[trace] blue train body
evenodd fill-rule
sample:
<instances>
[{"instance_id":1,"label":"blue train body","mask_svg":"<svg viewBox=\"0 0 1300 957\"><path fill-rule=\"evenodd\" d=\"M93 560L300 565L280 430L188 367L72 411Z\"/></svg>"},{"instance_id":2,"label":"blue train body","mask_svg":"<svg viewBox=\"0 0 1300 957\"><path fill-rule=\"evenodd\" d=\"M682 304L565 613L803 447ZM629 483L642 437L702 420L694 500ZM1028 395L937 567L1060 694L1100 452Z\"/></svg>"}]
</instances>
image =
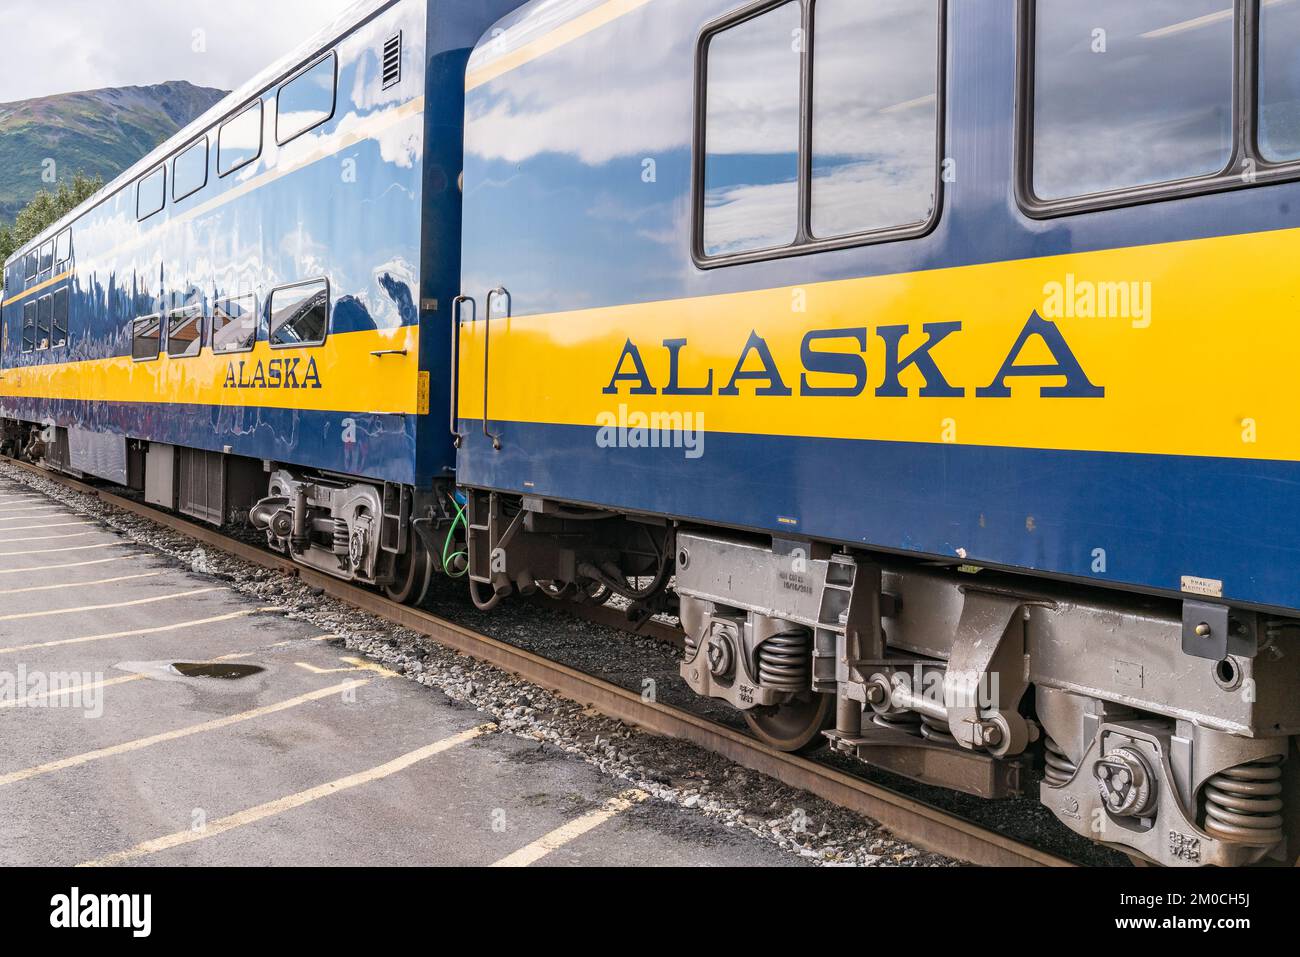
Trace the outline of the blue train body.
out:
<instances>
[{"instance_id":1,"label":"blue train body","mask_svg":"<svg viewBox=\"0 0 1300 957\"><path fill-rule=\"evenodd\" d=\"M448 315L459 286L460 171L464 64L475 41L508 2L436 6L405 0L361 3L300 49L258 76L114 181L82 208L23 249L6 267L0 417L70 430L79 470L125 482L125 442L133 438L416 485L451 474L454 452L444 419L424 416L431 382L444 384L449 376ZM200 352L174 356L164 339L158 361L132 362L134 321L191 307L208 318L219 303L254 295L258 317L255 346L227 353L215 351L210 319L204 319ZM329 282L329 331L318 347L270 348L271 290L311 279ZM290 140L279 113L280 92L295 75L323 63L306 81L327 80L331 60L336 74L328 117ZM65 344L24 340L26 310L54 295L69 297ZM262 110L258 155L227 172L217 139L226 135L232 159L239 159L230 122L252 110ZM202 184L184 196L173 182L178 156L204 154ZM141 219L139 183L162 168L166 198L161 211ZM71 251L66 263L40 262L41 251L57 242ZM34 277L27 276L28 252L37 257Z\"/></svg>"}]
</instances>

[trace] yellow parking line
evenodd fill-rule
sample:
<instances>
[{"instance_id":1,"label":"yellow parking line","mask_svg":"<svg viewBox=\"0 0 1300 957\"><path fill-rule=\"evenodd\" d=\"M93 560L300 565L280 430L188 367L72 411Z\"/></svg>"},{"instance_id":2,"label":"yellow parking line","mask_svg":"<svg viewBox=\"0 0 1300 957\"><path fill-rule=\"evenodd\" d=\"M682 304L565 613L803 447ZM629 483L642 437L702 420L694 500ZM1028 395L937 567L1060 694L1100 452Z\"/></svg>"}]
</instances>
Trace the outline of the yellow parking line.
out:
<instances>
[{"instance_id":1,"label":"yellow parking line","mask_svg":"<svg viewBox=\"0 0 1300 957\"><path fill-rule=\"evenodd\" d=\"M37 618L139 606L215 592L229 590L223 587L204 588L123 602L62 609L45 610L0 616L0 622Z\"/></svg>"},{"instance_id":2,"label":"yellow parking line","mask_svg":"<svg viewBox=\"0 0 1300 957\"><path fill-rule=\"evenodd\" d=\"M32 694L22 699L0 701L0 710L27 707L45 700L70 696L136 681L143 679L145 675L138 674L94 682L56 690Z\"/></svg>"},{"instance_id":3,"label":"yellow parking line","mask_svg":"<svg viewBox=\"0 0 1300 957\"><path fill-rule=\"evenodd\" d=\"M107 548L122 547L123 543L114 543L59 548L38 550L29 550L14 552L0 552L0 557L16 557L93 550L98 550Z\"/></svg>"},{"instance_id":4,"label":"yellow parking line","mask_svg":"<svg viewBox=\"0 0 1300 957\"><path fill-rule=\"evenodd\" d=\"M0 528L0 532L14 532L60 528L73 527L83 527L95 524L95 522L81 521L79 522L69 522L50 524L46 524L35 526L22 526L6 528ZM25 541L28 539L21 539L18 541ZM60 516L49 516L52 517L62 517Z\"/></svg>"},{"instance_id":5,"label":"yellow parking line","mask_svg":"<svg viewBox=\"0 0 1300 957\"><path fill-rule=\"evenodd\" d=\"M37 776L86 764L98 760L136 751L155 745L226 727L280 712L308 703L340 694L369 683L370 679L354 679L270 705L131 741L60 759L0 776L0 787L28 780Z\"/></svg>"},{"instance_id":6,"label":"yellow parking line","mask_svg":"<svg viewBox=\"0 0 1300 957\"><path fill-rule=\"evenodd\" d=\"M77 533L46 536L6 539L0 539L0 545L36 542L67 540L77 538L83 538L94 533L90 532ZM88 525L92 523L77 523L81 525Z\"/></svg>"},{"instance_id":7,"label":"yellow parking line","mask_svg":"<svg viewBox=\"0 0 1300 957\"><path fill-rule=\"evenodd\" d=\"M343 657L339 659L350 667L343 668L323 669L305 662L297 662L296 666L311 673L320 675L364 671L369 671L375 673L384 678L401 678L400 674L376 663L354 657Z\"/></svg>"},{"instance_id":8,"label":"yellow parking line","mask_svg":"<svg viewBox=\"0 0 1300 957\"><path fill-rule=\"evenodd\" d=\"M0 575L7 575L28 574L67 569L96 566L118 562L119 558L110 558L83 562L53 565L30 568L24 568L0 570Z\"/></svg>"},{"instance_id":9,"label":"yellow parking line","mask_svg":"<svg viewBox=\"0 0 1300 957\"><path fill-rule=\"evenodd\" d=\"M272 801L247 809L209 823L200 831L188 829L138 844L129 849L79 865L85 867L113 866L183 845L214 837L234 829L256 823L265 819L362 785L386 778L450 749L473 740L495 729L495 724L486 724L431 744L371 769L351 775Z\"/></svg>"},{"instance_id":10,"label":"yellow parking line","mask_svg":"<svg viewBox=\"0 0 1300 957\"><path fill-rule=\"evenodd\" d=\"M328 634L307 638L296 638L278 642L269 647L280 648L298 644L302 642L321 642L333 640L339 636L332 634Z\"/></svg>"},{"instance_id":11,"label":"yellow parking line","mask_svg":"<svg viewBox=\"0 0 1300 957\"><path fill-rule=\"evenodd\" d=\"M51 698L67 697L80 693L98 690L144 679L150 675L144 674L133 674L125 676L46 692L36 693L19 700L0 701L0 710L29 706ZM237 660L252 657L252 653L235 653L211 659L212 663Z\"/></svg>"},{"instance_id":12,"label":"yellow parking line","mask_svg":"<svg viewBox=\"0 0 1300 957\"><path fill-rule=\"evenodd\" d=\"M0 518L0 522L15 521L28 517L41 517L42 513L55 512L62 510L60 506L44 506L36 507L29 506L15 509L0 509L0 513L10 517L4 518Z\"/></svg>"},{"instance_id":13,"label":"yellow parking line","mask_svg":"<svg viewBox=\"0 0 1300 957\"><path fill-rule=\"evenodd\" d=\"M224 622L251 615L268 609L247 609L219 616L149 628L141 628L111 633L16 646L0 648L0 655L6 655L68 645L127 637L141 636L168 632Z\"/></svg>"},{"instance_id":14,"label":"yellow parking line","mask_svg":"<svg viewBox=\"0 0 1300 957\"><path fill-rule=\"evenodd\" d=\"M162 571L83 582L73 582L4 590L0 590L0 595L13 595L40 592L113 584L128 581L151 578L163 575Z\"/></svg>"},{"instance_id":15,"label":"yellow parking line","mask_svg":"<svg viewBox=\"0 0 1300 957\"><path fill-rule=\"evenodd\" d=\"M638 789L631 789L606 802L601 807L566 824L493 864L492 867L527 867L537 861L647 799L650 795Z\"/></svg>"}]
</instances>

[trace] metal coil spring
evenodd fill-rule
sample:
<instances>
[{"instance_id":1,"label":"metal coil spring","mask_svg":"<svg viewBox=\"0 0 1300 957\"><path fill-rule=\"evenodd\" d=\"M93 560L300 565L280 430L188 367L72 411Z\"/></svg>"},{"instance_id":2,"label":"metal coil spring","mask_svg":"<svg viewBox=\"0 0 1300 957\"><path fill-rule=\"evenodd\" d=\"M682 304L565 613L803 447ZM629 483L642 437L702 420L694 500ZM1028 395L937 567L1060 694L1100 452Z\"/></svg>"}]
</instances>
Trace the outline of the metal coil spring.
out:
<instances>
[{"instance_id":1,"label":"metal coil spring","mask_svg":"<svg viewBox=\"0 0 1300 957\"><path fill-rule=\"evenodd\" d=\"M1044 776L1045 780L1050 786L1059 787L1068 783L1074 776L1077 771L1077 766L1060 746L1049 737L1044 740L1045 750L1045 763Z\"/></svg>"},{"instance_id":2,"label":"metal coil spring","mask_svg":"<svg viewBox=\"0 0 1300 957\"><path fill-rule=\"evenodd\" d=\"M685 642L685 656L688 660L694 657L699 645L697 638L688 630L685 633L684 644Z\"/></svg>"},{"instance_id":3,"label":"metal coil spring","mask_svg":"<svg viewBox=\"0 0 1300 957\"><path fill-rule=\"evenodd\" d=\"M876 713L873 718L873 723L880 727L904 732L916 736L920 734L921 720L919 715L914 712L904 712L895 714L884 714Z\"/></svg>"},{"instance_id":4,"label":"metal coil spring","mask_svg":"<svg viewBox=\"0 0 1300 957\"><path fill-rule=\"evenodd\" d=\"M1283 836L1281 760L1278 756L1228 769L1212 776L1207 780L1204 790L1206 816L1205 827L1207 832L1222 839L1249 844L1272 844L1281 841Z\"/></svg>"},{"instance_id":5,"label":"metal coil spring","mask_svg":"<svg viewBox=\"0 0 1300 957\"><path fill-rule=\"evenodd\" d=\"M781 634L769 639L758 647L758 674L760 686L776 691L796 693L808 690L811 685L811 637L808 632L800 631Z\"/></svg>"},{"instance_id":6,"label":"metal coil spring","mask_svg":"<svg viewBox=\"0 0 1300 957\"><path fill-rule=\"evenodd\" d=\"M940 743L956 744L955 738L951 733L948 721L922 714L920 731L922 738Z\"/></svg>"},{"instance_id":7,"label":"metal coil spring","mask_svg":"<svg viewBox=\"0 0 1300 957\"><path fill-rule=\"evenodd\" d=\"M332 549L335 554L346 556L350 554L350 530L347 521L341 518L334 521L332 541Z\"/></svg>"}]
</instances>

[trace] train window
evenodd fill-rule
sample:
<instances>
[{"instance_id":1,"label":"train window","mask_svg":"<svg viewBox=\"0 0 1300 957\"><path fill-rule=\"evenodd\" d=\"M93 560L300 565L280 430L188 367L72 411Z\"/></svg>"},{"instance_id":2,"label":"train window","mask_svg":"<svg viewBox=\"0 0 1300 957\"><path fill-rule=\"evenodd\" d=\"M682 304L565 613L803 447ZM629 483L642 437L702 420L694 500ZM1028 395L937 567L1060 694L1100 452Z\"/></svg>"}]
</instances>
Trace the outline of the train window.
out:
<instances>
[{"instance_id":1,"label":"train window","mask_svg":"<svg viewBox=\"0 0 1300 957\"><path fill-rule=\"evenodd\" d=\"M1264 3L1259 12L1259 118L1258 144L1261 155L1270 162L1288 162L1300 159L1300 5L1293 3Z\"/></svg>"},{"instance_id":2,"label":"train window","mask_svg":"<svg viewBox=\"0 0 1300 957\"><path fill-rule=\"evenodd\" d=\"M935 211L938 158L939 0L876 0L868 5L858 0L818 0L815 6L812 114L811 233L821 239L927 222Z\"/></svg>"},{"instance_id":3,"label":"train window","mask_svg":"<svg viewBox=\"0 0 1300 957\"><path fill-rule=\"evenodd\" d=\"M39 256L37 251L33 250L32 252L28 253L25 259L25 279L29 283L36 279L39 272Z\"/></svg>"},{"instance_id":4,"label":"train window","mask_svg":"<svg viewBox=\"0 0 1300 957\"><path fill-rule=\"evenodd\" d=\"M166 349L168 356L181 358L199 356L202 346L202 326L203 314L200 306L189 306L169 313Z\"/></svg>"},{"instance_id":5,"label":"train window","mask_svg":"<svg viewBox=\"0 0 1300 957\"><path fill-rule=\"evenodd\" d=\"M55 259L56 268L60 268L66 265L71 259L72 252L71 233L71 229L65 229L58 236L56 240Z\"/></svg>"},{"instance_id":6,"label":"train window","mask_svg":"<svg viewBox=\"0 0 1300 957\"><path fill-rule=\"evenodd\" d=\"M29 353L34 350L36 338L36 322L37 304L33 300L24 304L23 315L22 352Z\"/></svg>"},{"instance_id":7,"label":"train window","mask_svg":"<svg viewBox=\"0 0 1300 957\"><path fill-rule=\"evenodd\" d=\"M140 180L137 186L137 220L143 220L161 211L165 203L165 167L160 167Z\"/></svg>"},{"instance_id":8,"label":"train window","mask_svg":"<svg viewBox=\"0 0 1300 957\"><path fill-rule=\"evenodd\" d=\"M70 289L66 286L56 291L53 296L53 315L50 348L60 348L66 346L68 340Z\"/></svg>"},{"instance_id":9,"label":"train window","mask_svg":"<svg viewBox=\"0 0 1300 957\"><path fill-rule=\"evenodd\" d=\"M132 358L137 361L153 360L158 358L161 344L161 316L155 315L134 320L132 324Z\"/></svg>"},{"instance_id":10,"label":"train window","mask_svg":"<svg viewBox=\"0 0 1300 957\"><path fill-rule=\"evenodd\" d=\"M218 171L220 176L224 176L253 162L261 155L263 139L263 102L259 99L242 112L222 125L218 134Z\"/></svg>"},{"instance_id":11,"label":"train window","mask_svg":"<svg viewBox=\"0 0 1300 957\"><path fill-rule=\"evenodd\" d=\"M710 257L792 246L798 235L799 150L801 133L801 52L802 8L799 2L788 2L710 36L706 51L703 190L703 251Z\"/></svg>"},{"instance_id":12,"label":"train window","mask_svg":"<svg viewBox=\"0 0 1300 957\"><path fill-rule=\"evenodd\" d=\"M1235 10L1223 0L1101 0L1083 5L1075 0L1038 0L1034 6L1032 192L1040 200L1051 201L1171 183L1220 174L1228 168L1234 151Z\"/></svg>"},{"instance_id":13,"label":"train window","mask_svg":"<svg viewBox=\"0 0 1300 957\"><path fill-rule=\"evenodd\" d=\"M197 142L175 157L172 164L172 183L173 201L180 201L201 189L207 184L208 168L208 141L206 135Z\"/></svg>"},{"instance_id":14,"label":"train window","mask_svg":"<svg viewBox=\"0 0 1300 957\"><path fill-rule=\"evenodd\" d=\"M51 272L54 262L54 243L52 239L41 246L39 252L39 272L43 275Z\"/></svg>"},{"instance_id":15,"label":"train window","mask_svg":"<svg viewBox=\"0 0 1300 957\"><path fill-rule=\"evenodd\" d=\"M51 347L51 332L53 312L53 305L52 296L44 296L37 302L37 325L35 339L35 349L40 350L45 350Z\"/></svg>"},{"instance_id":16,"label":"train window","mask_svg":"<svg viewBox=\"0 0 1300 957\"><path fill-rule=\"evenodd\" d=\"M285 347L319 345L325 341L328 324L330 300L328 283L323 280L317 280L278 289L271 292L270 309L270 342L273 347Z\"/></svg>"},{"instance_id":17,"label":"train window","mask_svg":"<svg viewBox=\"0 0 1300 957\"><path fill-rule=\"evenodd\" d=\"M328 121L334 115L336 96L336 55L332 52L281 86L277 96L276 134L278 143L282 145L302 134Z\"/></svg>"},{"instance_id":18,"label":"train window","mask_svg":"<svg viewBox=\"0 0 1300 957\"><path fill-rule=\"evenodd\" d=\"M252 350L256 340L258 325L256 297L251 295L225 299L214 306L212 321L212 348L215 353L232 353Z\"/></svg>"}]
</instances>

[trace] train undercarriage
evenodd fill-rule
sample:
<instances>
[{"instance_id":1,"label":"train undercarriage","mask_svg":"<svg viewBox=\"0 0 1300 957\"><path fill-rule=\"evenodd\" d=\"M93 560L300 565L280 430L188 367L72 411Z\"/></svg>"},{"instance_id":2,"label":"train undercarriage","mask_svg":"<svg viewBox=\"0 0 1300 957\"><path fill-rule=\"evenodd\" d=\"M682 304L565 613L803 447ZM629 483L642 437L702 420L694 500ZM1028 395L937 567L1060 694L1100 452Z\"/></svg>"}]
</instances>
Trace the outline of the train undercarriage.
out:
<instances>
[{"instance_id":1,"label":"train undercarriage","mask_svg":"<svg viewBox=\"0 0 1300 957\"><path fill-rule=\"evenodd\" d=\"M539 499L470 492L468 554L477 602L487 607L514 591L544 590L559 595L586 594L594 586L621 594L634 618L674 609L687 636L681 676L695 692L738 708L753 731L772 747L793 752L826 746L912 780L995 800L1033 792L1067 828L1142 861L1171 866L1294 864L1300 851L1300 762L1295 743L1300 727L1300 621L1193 600L1164 599L1035 580L982 569L865 555L819 543L765 539L566 507Z\"/></svg>"}]
</instances>

